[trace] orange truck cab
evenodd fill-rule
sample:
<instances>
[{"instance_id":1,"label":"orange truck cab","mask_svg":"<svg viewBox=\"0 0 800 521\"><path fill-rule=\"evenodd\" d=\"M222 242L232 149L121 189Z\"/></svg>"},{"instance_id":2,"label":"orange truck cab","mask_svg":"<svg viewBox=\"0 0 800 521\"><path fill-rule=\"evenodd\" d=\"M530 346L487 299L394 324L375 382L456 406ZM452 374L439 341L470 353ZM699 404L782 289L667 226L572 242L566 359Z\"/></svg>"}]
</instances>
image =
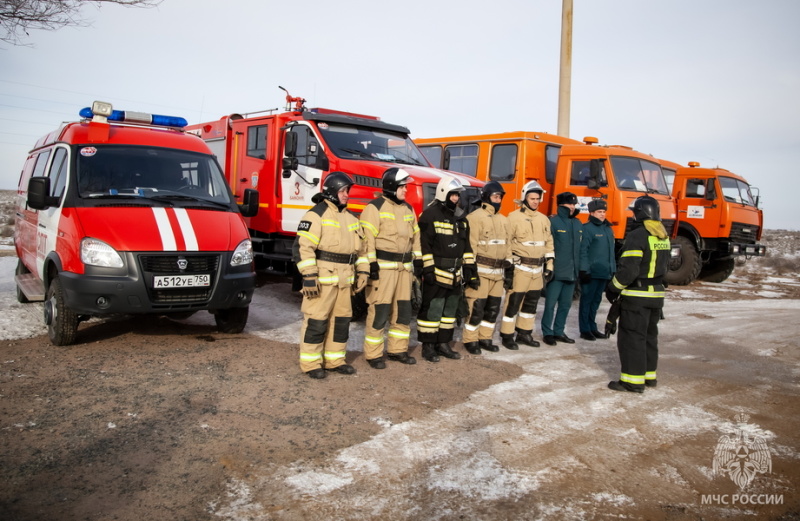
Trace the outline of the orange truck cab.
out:
<instances>
[{"instance_id":1,"label":"orange truck cab","mask_svg":"<svg viewBox=\"0 0 800 521\"><path fill-rule=\"evenodd\" d=\"M314 206L311 198L320 191L326 177L330 172L341 171L351 176L355 183L350 192L349 209L357 213L382 192L382 175L390 167L399 167L409 172L412 178L406 200L419 215L434 198L436 186L444 174L458 178L466 188L465 202L479 199L479 192L484 183L472 177L433 168L411 139L407 127L384 122L377 117L322 108L306 109L304 99L290 96L287 91L287 109L281 113L232 114L210 122L190 125L186 129L202 138L219 158L234 195L238 198L247 189L259 190L260 210L258 215L247 220L258 268L280 273L294 273L291 252L298 224L305 212Z\"/></svg>"},{"instance_id":2,"label":"orange truck cab","mask_svg":"<svg viewBox=\"0 0 800 521\"><path fill-rule=\"evenodd\" d=\"M677 221L673 242L680 245L680 255L673 257L666 279L671 284L684 285L698 279L710 282L721 282L731 276L737 260L766 255L766 247L758 242L763 234L763 213L759 206L759 196L755 187L751 187L745 178L722 168L701 168L698 162L690 162L688 167L667 161L660 161L677 204Z\"/></svg>"},{"instance_id":3,"label":"orange truck cab","mask_svg":"<svg viewBox=\"0 0 800 521\"><path fill-rule=\"evenodd\" d=\"M80 111L81 121L69 123L39 139L27 157L18 185L14 240L18 261L15 278L18 301L44 301L44 319L52 344L65 346L76 341L78 323L91 317L115 314L158 314L185 317L201 309L213 313L220 332L238 333L244 329L256 282L251 243L242 215L254 215L258 208L258 194L251 191L244 195L245 203L237 206L214 156L202 140L181 130L187 122L182 118L113 110L109 103L98 102Z\"/></svg>"},{"instance_id":4,"label":"orange truck cab","mask_svg":"<svg viewBox=\"0 0 800 521\"><path fill-rule=\"evenodd\" d=\"M446 169L459 171L485 181L497 181L503 185L507 194L502 203L501 212L506 215L517 207L514 199L520 199L522 186L534 179L546 190L539 209L545 216L556 212L556 194L567 191L577 194L581 219L585 222L588 218L588 203L593 199L605 199L608 205L606 217L612 224L615 237L620 242L634 225L631 207L634 200L645 193L659 200L664 225L670 233L675 223L675 203L671 196L659 162L651 157L624 146L598 146L596 138L587 138L582 142L560 136L536 132L512 132L506 133L453 137L415 139L416 143L434 165Z\"/></svg>"}]
</instances>

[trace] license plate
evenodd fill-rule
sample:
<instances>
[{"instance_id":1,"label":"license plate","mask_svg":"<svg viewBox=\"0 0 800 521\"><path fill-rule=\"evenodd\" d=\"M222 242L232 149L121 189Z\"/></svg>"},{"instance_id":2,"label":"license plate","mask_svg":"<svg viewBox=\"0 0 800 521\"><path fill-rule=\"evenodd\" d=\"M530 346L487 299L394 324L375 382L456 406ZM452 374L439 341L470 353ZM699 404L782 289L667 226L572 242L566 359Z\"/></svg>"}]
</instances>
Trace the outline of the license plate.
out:
<instances>
[{"instance_id":1,"label":"license plate","mask_svg":"<svg viewBox=\"0 0 800 521\"><path fill-rule=\"evenodd\" d=\"M166 288L197 287L210 286L210 274L194 274L192 275L154 276L153 287L157 289Z\"/></svg>"}]
</instances>

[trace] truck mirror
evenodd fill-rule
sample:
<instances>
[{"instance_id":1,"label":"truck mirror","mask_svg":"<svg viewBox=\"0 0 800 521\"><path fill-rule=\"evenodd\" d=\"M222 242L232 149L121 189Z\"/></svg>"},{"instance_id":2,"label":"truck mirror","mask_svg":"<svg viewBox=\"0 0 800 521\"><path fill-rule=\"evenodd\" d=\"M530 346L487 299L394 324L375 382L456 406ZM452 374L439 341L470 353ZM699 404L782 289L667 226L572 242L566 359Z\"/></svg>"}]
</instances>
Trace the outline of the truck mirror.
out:
<instances>
[{"instance_id":1,"label":"truck mirror","mask_svg":"<svg viewBox=\"0 0 800 521\"><path fill-rule=\"evenodd\" d=\"M329 170L329 162L328 157L323 154L323 155L316 156L315 161L315 168L325 171Z\"/></svg>"},{"instance_id":2,"label":"truck mirror","mask_svg":"<svg viewBox=\"0 0 800 521\"><path fill-rule=\"evenodd\" d=\"M251 217L257 215L259 208L259 191L249 188L244 190L243 204L240 207L240 212L243 217Z\"/></svg>"},{"instance_id":3,"label":"truck mirror","mask_svg":"<svg viewBox=\"0 0 800 521\"><path fill-rule=\"evenodd\" d=\"M715 186L714 179L708 179L706 183L705 199L712 201L716 199L717 195Z\"/></svg>"},{"instance_id":4,"label":"truck mirror","mask_svg":"<svg viewBox=\"0 0 800 521\"><path fill-rule=\"evenodd\" d=\"M445 148L444 154L442 160L442 169L447 170L449 170L450 160L451 155L449 149Z\"/></svg>"},{"instance_id":5,"label":"truck mirror","mask_svg":"<svg viewBox=\"0 0 800 521\"><path fill-rule=\"evenodd\" d=\"M28 207L37 210L43 210L50 207L59 205L59 198L50 196L51 181L49 177L33 177L29 180L28 187L28 194L27 203Z\"/></svg>"},{"instance_id":6,"label":"truck mirror","mask_svg":"<svg viewBox=\"0 0 800 521\"><path fill-rule=\"evenodd\" d=\"M299 163L297 157L284 157L282 161L282 169L283 167L282 176L283 178L287 178L291 177L291 172L297 170Z\"/></svg>"},{"instance_id":7,"label":"truck mirror","mask_svg":"<svg viewBox=\"0 0 800 521\"><path fill-rule=\"evenodd\" d=\"M587 187L591 189L596 189L600 186L596 178L590 177L587 181Z\"/></svg>"},{"instance_id":8,"label":"truck mirror","mask_svg":"<svg viewBox=\"0 0 800 521\"><path fill-rule=\"evenodd\" d=\"M287 132L285 135L285 140L284 155L288 157L296 157L297 141L297 135L293 132Z\"/></svg>"}]
</instances>

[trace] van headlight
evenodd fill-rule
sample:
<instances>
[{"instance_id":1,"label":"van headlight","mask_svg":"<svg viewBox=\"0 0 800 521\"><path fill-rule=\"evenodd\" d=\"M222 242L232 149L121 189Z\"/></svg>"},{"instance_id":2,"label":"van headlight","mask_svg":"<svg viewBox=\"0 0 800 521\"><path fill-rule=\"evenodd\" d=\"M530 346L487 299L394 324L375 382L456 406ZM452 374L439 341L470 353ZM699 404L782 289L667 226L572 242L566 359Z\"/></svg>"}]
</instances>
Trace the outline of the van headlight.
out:
<instances>
[{"instance_id":1,"label":"van headlight","mask_svg":"<svg viewBox=\"0 0 800 521\"><path fill-rule=\"evenodd\" d=\"M253 260L253 253L252 244L250 239L246 239L239 244L234 251L230 262L231 266L240 266L250 264Z\"/></svg>"},{"instance_id":2,"label":"van headlight","mask_svg":"<svg viewBox=\"0 0 800 521\"><path fill-rule=\"evenodd\" d=\"M123 262L121 257L116 250L104 242L93 238L83 238L80 244L80 257L82 262L87 265L102 267L119 268L123 267Z\"/></svg>"}]
</instances>

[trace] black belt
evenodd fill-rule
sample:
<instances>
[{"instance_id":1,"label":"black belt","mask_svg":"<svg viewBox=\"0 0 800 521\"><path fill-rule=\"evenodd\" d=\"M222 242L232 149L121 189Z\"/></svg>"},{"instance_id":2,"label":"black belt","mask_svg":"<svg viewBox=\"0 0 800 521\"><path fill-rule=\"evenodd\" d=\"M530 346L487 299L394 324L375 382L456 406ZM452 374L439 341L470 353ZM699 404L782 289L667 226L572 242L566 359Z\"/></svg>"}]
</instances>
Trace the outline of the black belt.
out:
<instances>
[{"instance_id":1,"label":"black belt","mask_svg":"<svg viewBox=\"0 0 800 521\"><path fill-rule=\"evenodd\" d=\"M434 257L434 263L435 267L446 270L447 271L454 272L460 268L463 262L463 258L450 258Z\"/></svg>"},{"instance_id":2,"label":"black belt","mask_svg":"<svg viewBox=\"0 0 800 521\"><path fill-rule=\"evenodd\" d=\"M539 266L544 264L545 260L544 258L532 258L519 256L520 262L523 264L528 265Z\"/></svg>"},{"instance_id":3,"label":"black belt","mask_svg":"<svg viewBox=\"0 0 800 521\"><path fill-rule=\"evenodd\" d=\"M656 277L654 278L640 278L635 281L631 286L638 287L642 287L654 285L663 285L663 277Z\"/></svg>"},{"instance_id":4,"label":"black belt","mask_svg":"<svg viewBox=\"0 0 800 521\"><path fill-rule=\"evenodd\" d=\"M499 268L503 266L505 259L494 259L480 255L476 255L476 263L493 268Z\"/></svg>"},{"instance_id":5,"label":"black belt","mask_svg":"<svg viewBox=\"0 0 800 521\"><path fill-rule=\"evenodd\" d=\"M380 260L407 263L413 261L413 252L397 253L380 250L376 250L377 259Z\"/></svg>"},{"instance_id":6,"label":"black belt","mask_svg":"<svg viewBox=\"0 0 800 521\"><path fill-rule=\"evenodd\" d=\"M343 264L354 264L358 257L358 253L346 254L334 253L320 250L316 250L316 256L319 260Z\"/></svg>"}]
</instances>

